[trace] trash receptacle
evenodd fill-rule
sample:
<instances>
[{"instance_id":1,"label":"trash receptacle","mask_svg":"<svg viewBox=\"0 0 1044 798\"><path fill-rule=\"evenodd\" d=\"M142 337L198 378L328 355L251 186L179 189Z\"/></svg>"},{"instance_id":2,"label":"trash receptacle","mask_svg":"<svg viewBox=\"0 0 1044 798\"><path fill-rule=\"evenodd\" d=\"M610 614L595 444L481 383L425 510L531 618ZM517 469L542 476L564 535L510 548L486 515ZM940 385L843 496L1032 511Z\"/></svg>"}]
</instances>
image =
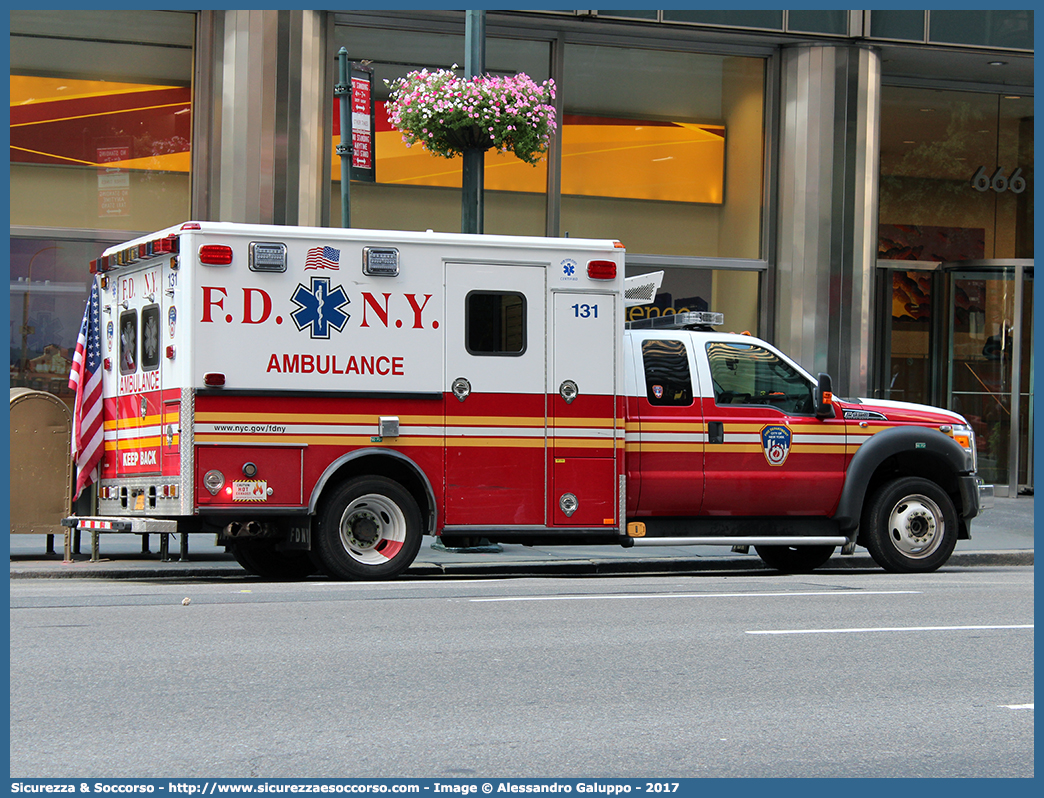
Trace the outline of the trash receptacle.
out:
<instances>
[{"instance_id":1,"label":"trash receptacle","mask_svg":"<svg viewBox=\"0 0 1044 798\"><path fill-rule=\"evenodd\" d=\"M70 449L71 443L72 414L68 406L51 393L24 388L12 388L10 399L10 521L12 534L47 534L47 552L53 552L53 535L67 533L60 521L71 513L73 465Z\"/></svg>"}]
</instances>

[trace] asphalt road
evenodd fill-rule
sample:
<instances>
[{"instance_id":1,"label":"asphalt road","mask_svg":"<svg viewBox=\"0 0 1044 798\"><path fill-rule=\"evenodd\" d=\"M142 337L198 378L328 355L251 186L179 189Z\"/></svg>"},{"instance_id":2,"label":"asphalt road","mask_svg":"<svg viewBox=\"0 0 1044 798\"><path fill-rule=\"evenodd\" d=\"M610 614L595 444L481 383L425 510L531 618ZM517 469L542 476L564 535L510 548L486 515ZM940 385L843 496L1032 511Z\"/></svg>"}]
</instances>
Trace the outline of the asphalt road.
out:
<instances>
[{"instance_id":1,"label":"asphalt road","mask_svg":"<svg viewBox=\"0 0 1044 798\"><path fill-rule=\"evenodd\" d=\"M224 578L183 581L11 580L11 777L728 777L1030 777L1033 771L1033 568L980 567L917 576L871 571L833 571L802 576L761 573L579 577L421 578L385 583L264 583Z\"/></svg>"}]
</instances>

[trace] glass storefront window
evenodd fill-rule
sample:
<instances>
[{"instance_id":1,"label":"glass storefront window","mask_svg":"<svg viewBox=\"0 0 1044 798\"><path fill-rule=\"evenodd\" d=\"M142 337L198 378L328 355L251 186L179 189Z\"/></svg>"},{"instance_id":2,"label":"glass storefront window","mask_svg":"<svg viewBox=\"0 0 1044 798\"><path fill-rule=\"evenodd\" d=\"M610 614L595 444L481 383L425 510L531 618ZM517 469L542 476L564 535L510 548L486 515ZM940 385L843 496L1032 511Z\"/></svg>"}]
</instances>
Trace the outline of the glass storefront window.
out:
<instances>
[{"instance_id":1,"label":"glass storefront window","mask_svg":"<svg viewBox=\"0 0 1044 798\"><path fill-rule=\"evenodd\" d=\"M848 35L848 11L838 10L795 11L788 11L788 20L787 27L788 31L842 35Z\"/></svg>"},{"instance_id":2,"label":"glass storefront window","mask_svg":"<svg viewBox=\"0 0 1044 798\"><path fill-rule=\"evenodd\" d=\"M929 41L941 43L1032 50L1034 46L1032 10L1012 10L996 11L974 10L938 10L929 12Z\"/></svg>"},{"instance_id":3,"label":"glass storefront window","mask_svg":"<svg viewBox=\"0 0 1044 798\"><path fill-rule=\"evenodd\" d=\"M627 308L626 319L631 321L689 311L714 311L724 314L724 325L720 331L758 333L758 319L760 272L755 270L728 270L685 267L635 266L628 265L625 276L630 277L664 270L664 279L653 303Z\"/></svg>"},{"instance_id":4,"label":"glass storefront window","mask_svg":"<svg viewBox=\"0 0 1044 798\"><path fill-rule=\"evenodd\" d=\"M987 482L1009 483L1013 393L1019 397L1022 457L1017 482L1023 484L1027 482L1026 444L1030 420L1029 407L1032 401L1032 281L1027 282L1020 314L1016 312L1015 284L1011 273L957 272L952 275L954 300L950 309L950 328L951 336L948 381L950 406L967 418L975 430L979 473ZM1014 322L1022 316L1022 340L1019 391L1013 391Z\"/></svg>"},{"instance_id":5,"label":"glass storefront window","mask_svg":"<svg viewBox=\"0 0 1044 798\"><path fill-rule=\"evenodd\" d=\"M66 10L56 11L11 11L10 128L10 177L11 225L87 229L156 230L190 217L191 82L195 25L194 13L125 10L117 12Z\"/></svg>"},{"instance_id":6,"label":"glass storefront window","mask_svg":"<svg viewBox=\"0 0 1044 798\"><path fill-rule=\"evenodd\" d=\"M715 25L742 28L760 28L781 30L783 26L783 10L744 10L722 11L701 11L664 9L663 14L664 21L688 22L696 24Z\"/></svg>"},{"instance_id":7,"label":"glass storefront window","mask_svg":"<svg viewBox=\"0 0 1044 798\"><path fill-rule=\"evenodd\" d=\"M764 135L764 63L762 59L576 44L566 44L563 95L565 111L561 135L562 155L561 231L575 237L619 238L631 252L757 259L761 256L761 235Z\"/></svg>"},{"instance_id":8,"label":"glass storefront window","mask_svg":"<svg viewBox=\"0 0 1044 798\"><path fill-rule=\"evenodd\" d=\"M352 182L351 192L351 219L354 227L460 232L462 158L439 158L418 147L408 148L402 143L401 134L389 125L385 108L390 83L413 70L447 68L464 63L464 36L457 35L363 28L344 25L336 28L334 50L345 47L351 60L369 60L374 71L375 144L375 183ZM512 156L488 151L485 156L485 233L543 236L546 229L547 158L532 166ZM550 51L548 43L488 37L486 44L486 72L505 74L525 73L539 84L550 77ZM340 223L340 159L333 155L331 224Z\"/></svg>"},{"instance_id":9,"label":"glass storefront window","mask_svg":"<svg viewBox=\"0 0 1044 798\"><path fill-rule=\"evenodd\" d=\"M26 387L55 394L68 402L72 402L72 393L68 388L69 371L91 282L88 265L109 243L95 241L49 238L12 238L10 242L10 387Z\"/></svg>"},{"instance_id":10,"label":"glass storefront window","mask_svg":"<svg viewBox=\"0 0 1044 798\"><path fill-rule=\"evenodd\" d=\"M886 86L882 89L880 183L881 258L946 261L988 258L1032 258L1033 156L1033 98Z\"/></svg>"},{"instance_id":11,"label":"glass storefront window","mask_svg":"<svg viewBox=\"0 0 1044 798\"><path fill-rule=\"evenodd\" d=\"M873 38L915 41L919 42L924 41L925 12L917 10L880 10L871 12L870 35Z\"/></svg>"}]
</instances>

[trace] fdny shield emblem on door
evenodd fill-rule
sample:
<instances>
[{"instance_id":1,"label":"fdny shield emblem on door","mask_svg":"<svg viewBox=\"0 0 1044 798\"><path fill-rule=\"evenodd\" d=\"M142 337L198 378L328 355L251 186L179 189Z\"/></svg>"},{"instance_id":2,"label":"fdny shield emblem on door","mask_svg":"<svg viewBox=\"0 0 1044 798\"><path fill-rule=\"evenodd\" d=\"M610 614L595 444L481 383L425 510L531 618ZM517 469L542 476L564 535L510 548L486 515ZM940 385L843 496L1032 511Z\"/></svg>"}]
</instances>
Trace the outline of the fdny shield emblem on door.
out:
<instances>
[{"instance_id":1,"label":"fdny shield emblem on door","mask_svg":"<svg viewBox=\"0 0 1044 798\"><path fill-rule=\"evenodd\" d=\"M779 466L783 465L788 456L791 447L792 433L786 426L776 425L762 427L761 434L761 440L765 457L770 466Z\"/></svg>"}]
</instances>

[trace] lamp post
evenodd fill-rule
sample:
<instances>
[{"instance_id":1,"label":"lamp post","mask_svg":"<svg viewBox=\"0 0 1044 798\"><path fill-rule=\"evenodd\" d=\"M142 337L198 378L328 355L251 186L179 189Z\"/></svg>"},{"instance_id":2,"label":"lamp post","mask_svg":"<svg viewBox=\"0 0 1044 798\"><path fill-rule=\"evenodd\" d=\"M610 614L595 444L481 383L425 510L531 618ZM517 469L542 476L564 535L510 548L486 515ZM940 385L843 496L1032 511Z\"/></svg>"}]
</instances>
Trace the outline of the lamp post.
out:
<instances>
[{"instance_id":1,"label":"lamp post","mask_svg":"<svg viewBox=\"0 0 1044 798\"><path fill-rule=\"evenodd\" d=\"M463 151L462 180L462 233L483 233L484 226L484 149L469 147ZM465 22L465 77L468 79L485 74L485 10L467 10Z\"/></svg>"}]
</instances>

